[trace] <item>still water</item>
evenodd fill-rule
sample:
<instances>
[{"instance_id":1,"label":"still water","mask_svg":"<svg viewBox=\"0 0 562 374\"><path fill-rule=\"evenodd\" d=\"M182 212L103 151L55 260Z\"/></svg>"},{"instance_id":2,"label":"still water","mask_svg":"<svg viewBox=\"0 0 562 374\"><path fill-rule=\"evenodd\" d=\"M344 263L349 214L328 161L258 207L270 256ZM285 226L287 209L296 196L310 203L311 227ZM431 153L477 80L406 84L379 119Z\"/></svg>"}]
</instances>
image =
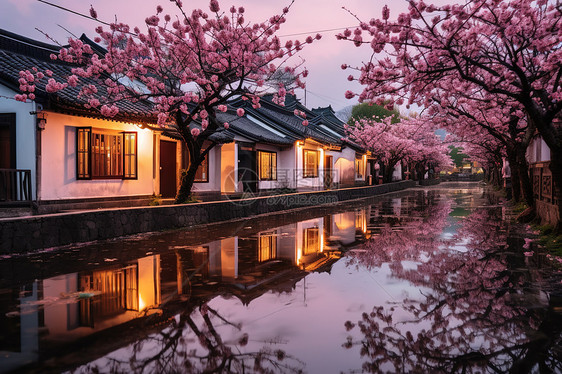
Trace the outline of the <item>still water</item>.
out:
<instances>
[{"instance_id":1,"label":"still water","mask_svg":"<svg viewBox=\"0 0 562 374\"><path fill-rule=\"evenodd\" d=\"M553 305L550 262L539 254L526 232L509 225L503 204L474 183L400 193L374 199L195 229L151 234L16 257L0 259L0 372L143 372L306 372L310 373L369 372L562 372L562 318L559 307Z\"/></svg>"}]
</instances>

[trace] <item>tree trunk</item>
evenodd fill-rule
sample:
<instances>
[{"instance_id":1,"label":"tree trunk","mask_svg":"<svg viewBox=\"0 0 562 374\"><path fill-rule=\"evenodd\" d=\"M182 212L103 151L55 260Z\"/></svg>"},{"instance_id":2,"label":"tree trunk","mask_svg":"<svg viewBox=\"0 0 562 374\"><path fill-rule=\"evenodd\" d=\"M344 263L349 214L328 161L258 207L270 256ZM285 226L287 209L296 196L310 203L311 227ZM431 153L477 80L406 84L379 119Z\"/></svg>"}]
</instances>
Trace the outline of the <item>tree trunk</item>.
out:
<instances>
[{"instance_id":1,"label":"tree trunk","mask_svg":"<svg viewBox=\"0 0 562 374\"><path fill-rule=\"evenodd\" d=\"M551 149L551 155L550 168L552 175L552 186L553 190L552 192L553 196L557 201L558 213L558 217L556 225L556 231L558 232L562 231L562 226L561 222L562 214L562 163L562 149Z\"/></svg>"},{"instance_id":2,"label":"tree trunk","mask_svg":"<svg viewBox=\"0 0 562 374\"><path fill-rule=\"evenodd\" d=\"M394 169L394 167L386 165L385 166L383 176L383 183L388 183L392 182L392 176Z\"/></svg>"},{"instance_id":3,"label":"tree trunk","mask_svg":"<svg viewBox=\"0 0 562 374\"><path fill-rule=\"evenodd\" d=\"M191 199L193 185L196 173L198 168L201 163L201 160L199 163L191 162L189 167L186 173L182 176L180 188L176 197L175 204L181 204L185 203Z\"/></svg>"},{"instance_id":4,"label":"tree trunk","mask_svg":"<svg viewBox=\"0 0 562 374\"><path fill-rule=\"evenodd\" d=\"M533 193L533 188L531 180L529 174L529 166L525 156L525 150L521 149L518 149L517 154L517 160L518 174L520 181L521 191L526 202L529 208L534 208L535 204Z\"/></svg>"},{"instance_id":5,"label":"tree trunk","mask_svg":"<svg viewBox=\"0 0 562 374\"><path fill-rule=\"evenodd\" d=\"M512 200L515 202L520 202L521 198L521 191L520 174L519 176L520 169L518 165L516 155L508 151L508 159L509 165L511 172L511 178Z\"/></svg>"}]
</instances>

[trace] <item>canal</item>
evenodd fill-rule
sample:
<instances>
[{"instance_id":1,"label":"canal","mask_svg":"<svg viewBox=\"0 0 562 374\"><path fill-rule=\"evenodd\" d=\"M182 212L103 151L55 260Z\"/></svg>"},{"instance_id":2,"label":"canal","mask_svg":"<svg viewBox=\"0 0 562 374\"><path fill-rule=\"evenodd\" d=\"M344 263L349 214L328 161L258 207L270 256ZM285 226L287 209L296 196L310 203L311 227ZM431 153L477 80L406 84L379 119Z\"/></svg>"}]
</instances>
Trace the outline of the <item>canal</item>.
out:
<instances>
[{"instance_id":1,"label":"canal","mask_svg":"<svg viewBox=\"0 0 562 374\"><path fill-rule=\"evenodd\" d=\"M541 254L529 228L510 223L509 211L501 200L478 184L466 183L412 190L354 202L195 228L143 235L0 258L0 372L59 372L88 373L127 372L146 373L169 372L305 372L309 373L404 372L487 372L562 372L562 318L559 293L560 273L551 268L556 259Z\"/></svg>"}]
</instances>

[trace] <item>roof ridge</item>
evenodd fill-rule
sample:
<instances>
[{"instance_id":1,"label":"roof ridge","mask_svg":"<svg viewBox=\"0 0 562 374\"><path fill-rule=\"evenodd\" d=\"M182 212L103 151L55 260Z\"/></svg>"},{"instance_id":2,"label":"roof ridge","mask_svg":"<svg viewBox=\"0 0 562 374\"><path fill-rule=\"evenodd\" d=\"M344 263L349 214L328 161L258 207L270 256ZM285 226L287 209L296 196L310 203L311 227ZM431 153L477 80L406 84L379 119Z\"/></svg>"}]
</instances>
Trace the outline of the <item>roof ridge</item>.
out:
<instances>
[{"instance_id":1,"label":"roof ridge","mask_svg":"<svg viewBox=\"0 0 562 374\"><path fill-rule=\"evenodd\" d=\"M28 57L41 58L46 60L50 60L50 54L59 52L62 47L32 39L24 36L13 33L3 29L0 29L0 49L28 56Z\"/></svg>"}]
</instances>

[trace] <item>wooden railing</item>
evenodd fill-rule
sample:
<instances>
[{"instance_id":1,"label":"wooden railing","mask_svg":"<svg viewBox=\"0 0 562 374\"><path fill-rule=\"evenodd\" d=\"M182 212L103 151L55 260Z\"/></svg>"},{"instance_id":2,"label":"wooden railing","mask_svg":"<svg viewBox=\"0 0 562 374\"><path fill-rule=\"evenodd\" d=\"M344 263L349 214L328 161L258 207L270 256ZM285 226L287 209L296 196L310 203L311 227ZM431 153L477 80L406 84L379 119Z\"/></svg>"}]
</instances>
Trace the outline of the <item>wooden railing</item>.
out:
<instances>
[{"instance_id":1,"label":"wooden railing","mask_svg":"<svg viewBox=\"0 0 562 374\"><path fill-rule=\"evenodd\" d=\"M18 205L31 204L32 199L31 178L31 170L0 169L0 206L13 205Z\"/></svg>"},{"instance_id":2,"label":"wooden railing","mask_svg":"<svg viewBox=\"0 0 562 374\"><path fill-rule=\"evenodd\" d=\"M556 189L560 186L556 186L549 167L549 161L545 162L540 162L531 165L531 178L533 185L533 191L535 199L556 205L558 203Z\"/></svg>"}]
</instances>

